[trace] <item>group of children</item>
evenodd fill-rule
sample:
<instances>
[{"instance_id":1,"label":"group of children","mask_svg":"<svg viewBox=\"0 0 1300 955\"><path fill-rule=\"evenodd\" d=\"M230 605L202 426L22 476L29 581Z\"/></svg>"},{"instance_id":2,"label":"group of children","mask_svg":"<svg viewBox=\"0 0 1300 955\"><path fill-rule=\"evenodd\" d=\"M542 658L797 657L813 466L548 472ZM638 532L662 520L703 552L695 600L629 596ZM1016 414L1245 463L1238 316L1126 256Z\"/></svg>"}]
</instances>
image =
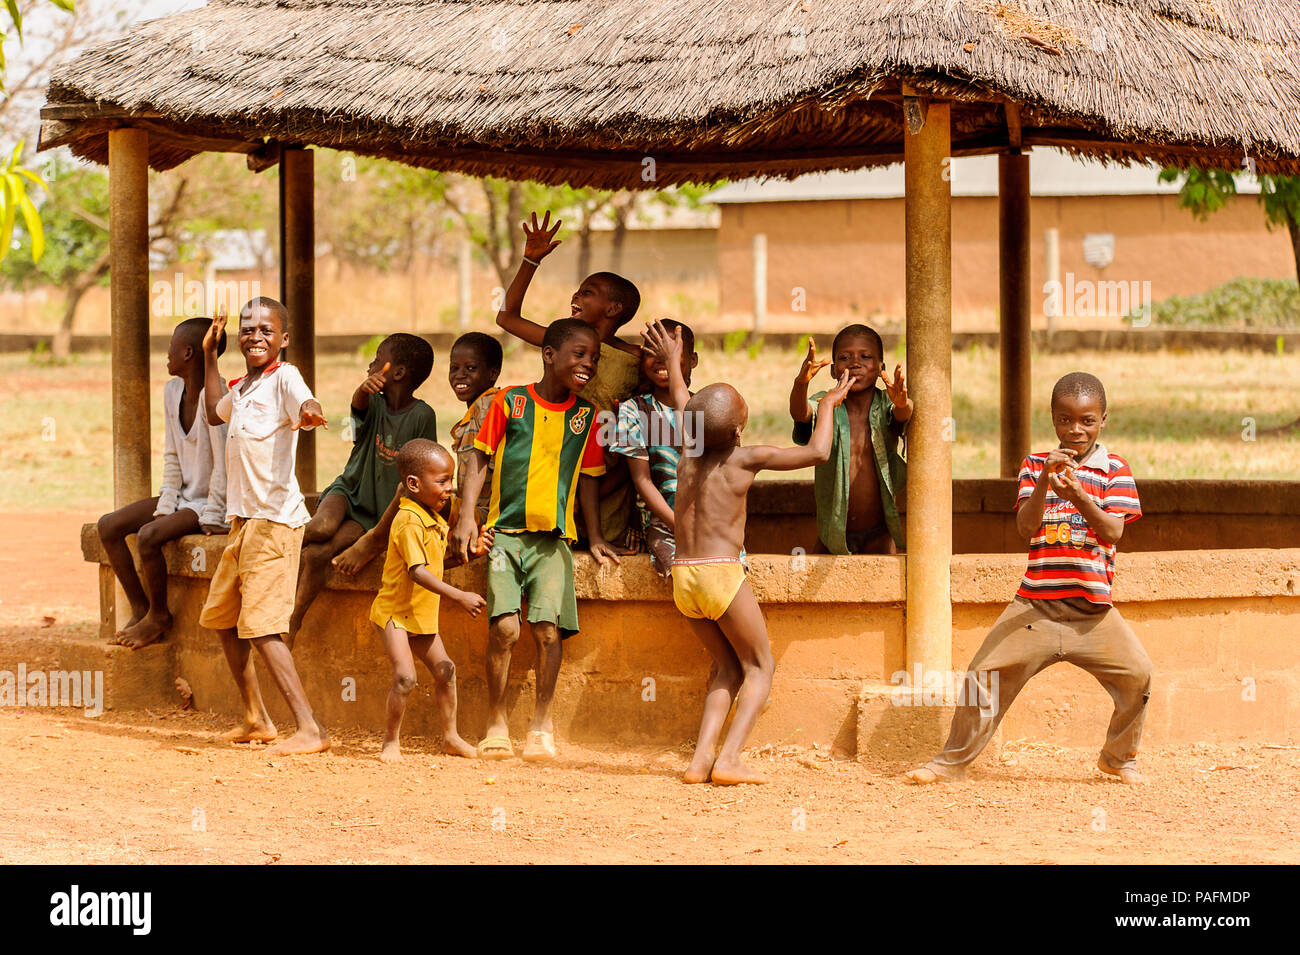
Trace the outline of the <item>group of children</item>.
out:
<instances>
[{"instance_id":1,"label":"group of children","mask_svg":"<svg viewBox=\"0 0 1300 955\"><path fill-rule=\"evenodd\" d=\"M579 630L571 545L584 546L601 566L644 548L714 665L687 783L765 783L740 755L770 692L774 666L763 615L745 576L746 494L759 471L814 468L818 553L877 554L902 552L906 429L914 408L899 365L889 376L880 335L862 324L838 332L828 359L818 360L813 340L790 391L793 447L743 445L749 407L734 387L721 383L689 391L698 360L691 328L672 319L648 323L639 346L617 336L636 315L640 295L629 280L605 271L588 276L571 297L571 316L540 326L520 312L533 274L558 243L549 215L526 224L523 260L496 319L499 327L541 350L542 376L533 383L498 388L503 349L493 337L477 332L461 336L448 354L448 384L467 409L442 447L431 407L414 395L433 370L434 352L421 337L402 333L384 339L351 401L355 441L349 462L309 515L293 472L298 430L327 426L323 411L295 367L278 359L288 341L286 309L271 298L254 298L240 312L238 338L246 373L225 385L218 370L227 317L182 321L172 338L165 395L166 464L161 494L103 517L99 533L133 611L117 642L142 647L168 630L162 543L196 531L229 534L199 622L218 633L243 703L243 720L224 739L276 741L252 663L254 646L296 719L297 731L273 749L284 754L328 749L293 663L292 646L332 567L352 575L383 553L382 585L369 613L394 668L381 759L400 759L400 728L419 656L431 671L446 753L485 759L512 758L505 689L524 610L537 651L535 709L519 755L533 762L557 757L552 705L566 640ZM1030 542L1029 570L1016 597L970 665L973 672L999 671L997 706L959 706L945 751L907 777L917 784L958 777L983 748L1024 681L1050 663L1066 658L1095 674L1115 699L1116 710L1099 767L1129 783L1141 781L1134 764L1149 687L1150 661L1109 600L1115 541L1141 510L1128 466L1097 441L1106 413L1104 389L1094 376L1076 373L1060 380L1051 401L1060 448L1027 457L1021 470L1017 525ZM455 667L439 635L443 603L488 616L486 728L476 747L457 733ZM445 567L488 556L486 595L465 592L443 581ZM828 364L834 385L810 396L808 387ZM141 558L138 575L125 539L134 532Z\"/></svg>"}]
</instances>

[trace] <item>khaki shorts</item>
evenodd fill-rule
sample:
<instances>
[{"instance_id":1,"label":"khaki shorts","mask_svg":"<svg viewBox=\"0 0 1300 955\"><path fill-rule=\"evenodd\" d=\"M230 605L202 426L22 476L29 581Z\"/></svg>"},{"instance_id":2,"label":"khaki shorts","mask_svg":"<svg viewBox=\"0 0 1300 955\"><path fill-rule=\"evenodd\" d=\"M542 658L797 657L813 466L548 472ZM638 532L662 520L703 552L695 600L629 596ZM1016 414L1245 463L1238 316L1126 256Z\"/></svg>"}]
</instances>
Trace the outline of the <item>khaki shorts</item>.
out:
<instances>
[{"instance_id":1,"label":"khaki shorts","mask_svg":"<svg viewBox=\"0 0 1300 955\"><path fill-rule=\"evenodd\" d=\"M287 633L294 605L303 530L270 520L233 518L228 542L212 579L208 596L199 619L200 625L216 630L236 628L241 640Z\"/></svg>"}]
</instances>

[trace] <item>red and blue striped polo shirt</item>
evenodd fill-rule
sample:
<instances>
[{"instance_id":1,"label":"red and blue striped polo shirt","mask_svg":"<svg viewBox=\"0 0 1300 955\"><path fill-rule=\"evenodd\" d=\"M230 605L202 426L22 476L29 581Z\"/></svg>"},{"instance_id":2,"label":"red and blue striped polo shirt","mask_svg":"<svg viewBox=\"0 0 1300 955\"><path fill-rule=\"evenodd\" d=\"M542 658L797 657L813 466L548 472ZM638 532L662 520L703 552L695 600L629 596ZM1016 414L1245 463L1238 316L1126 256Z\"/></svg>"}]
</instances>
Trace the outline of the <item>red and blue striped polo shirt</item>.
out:
<instances>
[{"instance_id":1,"label":"red and blue striped polo shirt","mask_svg":"<svg viewBox=\"0 0 1300 955\"><path fill-rule=\"evenodd\" d=\"M1048 487L1042 523L1030 542L1027 569L1016 596L1032 599L1061 599L1081 597L1095 604L1111 605L1111 587L1114 577L1115 546L1101 543L1093 530L1071 502L1060 497ZM1107 513L1123 516L1126 524L1141 517L1141 508L1133 475L1126 461L1098 443L1088 458L1076 467L1075 474L1085 492ZM1032 495L1043 472L1048 452L1030 454L1021 464L1016 509Z\"/></svg>"}]
</instances>

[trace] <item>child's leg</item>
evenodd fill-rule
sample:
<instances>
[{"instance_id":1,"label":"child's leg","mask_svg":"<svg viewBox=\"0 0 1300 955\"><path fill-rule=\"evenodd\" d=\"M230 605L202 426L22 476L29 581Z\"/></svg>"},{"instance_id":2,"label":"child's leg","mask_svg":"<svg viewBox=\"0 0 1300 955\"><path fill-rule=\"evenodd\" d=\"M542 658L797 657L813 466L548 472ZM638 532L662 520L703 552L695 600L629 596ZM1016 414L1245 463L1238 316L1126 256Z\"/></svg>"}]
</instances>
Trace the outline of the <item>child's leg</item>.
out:
<instances>
[{"instance_id":1,"label":"child's leg","mask_svg":"<svg viewBox=\"0 0 1300 955\"><path fill-rule=\"evenodd\" d=\"M726 612L716 622L735 654L742 672L742 683L737 693L735 716L711 772L711 780L716 784L765 783L768 778L746 767L739 756L769 695L774 667L767 631L759 606L747 579L741 586Z\"/></svg>"},{"instance_id":2,"label":"child's leg","mask_svg":"<svg viewBox=\"0 0 1300 955\"><path fill-rule=\"evenodd\" d=\"M695 751L683 778L685 783L703 783L709 780L715 762L718 737L743 679L743 673L739 659L716 622L707 619L687 618L693 630L713 659L714 663L712 680L707 693Z\"/></svg>"},{"instance_id":3,"label":"child's leg","mask_svg":"<svg viewBox=\"0 0 1300 955\"><path fill-rule=\"evenodd\" d=\"M153 511L157 507L158 497L140 500L101 517L97 525L100 538L115 574L132 609L132 615L126 626L130 627L139 622L149 611L149 600L138 576L132 556L126 542L126 537L136 532L143 526L153 520Z\"/></svg>"},{"instance_id":4,"label":"child's leg","mask_svg":"<svg viewBox=\"0 0 1300 955\"><path fill-rule=\"evenodd\" d=\"M386 724L384 741L380 759L386 762L400 761L400 729L408 697L417 682L411 645L414 640L407 631L399 627L390 619L381 631L385 649L393 666L393 679L386 705Z\"/></svg>"},{"instance_id":5,"label":"child's leg","mask_svg":"<svg viewBox=\"0 0 1300 955\"><path fill-rule=\"evenodd\" d=\"M1119 777L1126 783L1139 783L1144 781L1135 766L1150 693L1152 666L1149 656L1132 630L1113 606L1096 623L1079 632L1066 648L1065 659L1092 674L1111 696L1114 706L1105 744L1100 754L1099 769Z\"/></svg>"},{"instance_id":6,"label":"child's leg","mask_svg":"<svg viewBox=\"0 0 1300 955\"><path fill-rule=\"evenodd\" d=\"M238 743L256 741L268 742L276 738L277 731L265 708L254 666L249 641L239 639L234 628L217 630L229 666L239 690L243 707L243 720L240 725L218 737L222 741Z\"/></svg>"},{"instance_id":7,"label":"child's leg","mask_svg":"<svg viewBox=\"0 0 1300 955\"><path fill-rule=\"evenodd\" d=\"M518 612L511 612L494 617L490 622L488 644L486 654L486 673L488 696L488 713L485 738L503 737L508 739L509 734L505 700L512 650L519 638L520 622Z\"/></svg>"},{"instance_id":8,"label":"child's leg","mask_svg":"<svg viewBox=\"0 0 1300 955\"><path fill-rule=\"evenodd\" d=\"M454 663L446 652L440 637L436 635L411 637L411 648L428 666L435 680L435 698L440 717L443 736L443 752L473 759L477 754L475 748L459 736L457 725L457 689Z\"/></svg>"},{"instance_id":9,"label":"child's leg","mask_svg":"<svg viewBox=\"0 0 1300 955\"><path fill-rule=\"evenodd\" d=\"M330 571L332 558L355 542L365 531L360 524L347 518L347 500L342 494L332 493L322 498L315 514L304 531L294 609L291 617L288 642L291 647L309 608L324 587Z\"/></svg>"},{"instance_id":10,"label":"child's leg","mask_svg":"<svg viewBox=\"0 0 1300 955\"><path fill-rule=\"evenodd\" d=\"M292 653L280 634L254 638L251 642L255 644L283 697L290 708L298 728L293 736L271 748L269 754L289 755L321 752L329 748L328 737L323 727L316 721L293 661Z\"/></svg>"},{"instance_id":11,"label":"child's leg","mask_svg":"<svg viewBox=\"0 0 1300 955\"><path fill-rule=\"evenodd\" d=\"M137 624L124 628L118 635L118 642L136 650L157 640L172 626L172 619L166 600L166 566L162 551L163 544L188 534L199 533L198 513L189 508L180 508L176 512L156 518L141 527L136 535L140 559L140 571L149 602L149 611Z\"/></svg>"},{"instance_id":12,"label":"child's leg","mask_svg":"<svg viewBox=\"0 0 1300 955\"><path fill-rule=\"evenodd\" d=\"M941 779L962 779L966 769L988 744L1006 712L1029 679L1046 667L1061 660L1061 625L1043 615L1027 601L1017 599L1010 604L996 622L968 667L962 688L965 694L956 709L945 748L925 766L907 773L908 782L929 783Z\"/></svg>"},{"instance_id":13,"label":"child's leg","mask_svg":"<svg viewBox=\"0 0 1300 955\"><path fill-rule=\"evenodd\" d=\"M530 622L529 626L537 646L536 691L536 704L529 732L555 733L552 715L552 704L562 660L562 642L556 623L544 621Z\"/></svg>"}]
</instances>

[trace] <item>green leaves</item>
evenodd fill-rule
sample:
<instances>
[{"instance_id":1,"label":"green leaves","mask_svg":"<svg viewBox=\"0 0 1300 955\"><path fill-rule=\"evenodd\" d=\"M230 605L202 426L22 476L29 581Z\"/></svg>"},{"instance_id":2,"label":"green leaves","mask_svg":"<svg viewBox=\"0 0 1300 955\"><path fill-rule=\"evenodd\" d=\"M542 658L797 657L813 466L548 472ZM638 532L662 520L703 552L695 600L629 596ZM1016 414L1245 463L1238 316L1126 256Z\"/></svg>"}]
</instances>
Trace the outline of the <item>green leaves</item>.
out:
<instances>
[{"instance_id":1,"label":"green leaves","mask_svg":"<svg viewBox=\"0 0 1300 955\"><path fill-rule=\"evenodd\" d=\"M39 214L27 191L29 181L46 190L45 182L32 171L18 165L24 143L20 141L14 148L5 167L0 173L0 261L7 255L11 247L16 216L21 212L28 233L32 240L32 260L38 263L44 252L44 234Z\"/></svg>"}]
</instances>

